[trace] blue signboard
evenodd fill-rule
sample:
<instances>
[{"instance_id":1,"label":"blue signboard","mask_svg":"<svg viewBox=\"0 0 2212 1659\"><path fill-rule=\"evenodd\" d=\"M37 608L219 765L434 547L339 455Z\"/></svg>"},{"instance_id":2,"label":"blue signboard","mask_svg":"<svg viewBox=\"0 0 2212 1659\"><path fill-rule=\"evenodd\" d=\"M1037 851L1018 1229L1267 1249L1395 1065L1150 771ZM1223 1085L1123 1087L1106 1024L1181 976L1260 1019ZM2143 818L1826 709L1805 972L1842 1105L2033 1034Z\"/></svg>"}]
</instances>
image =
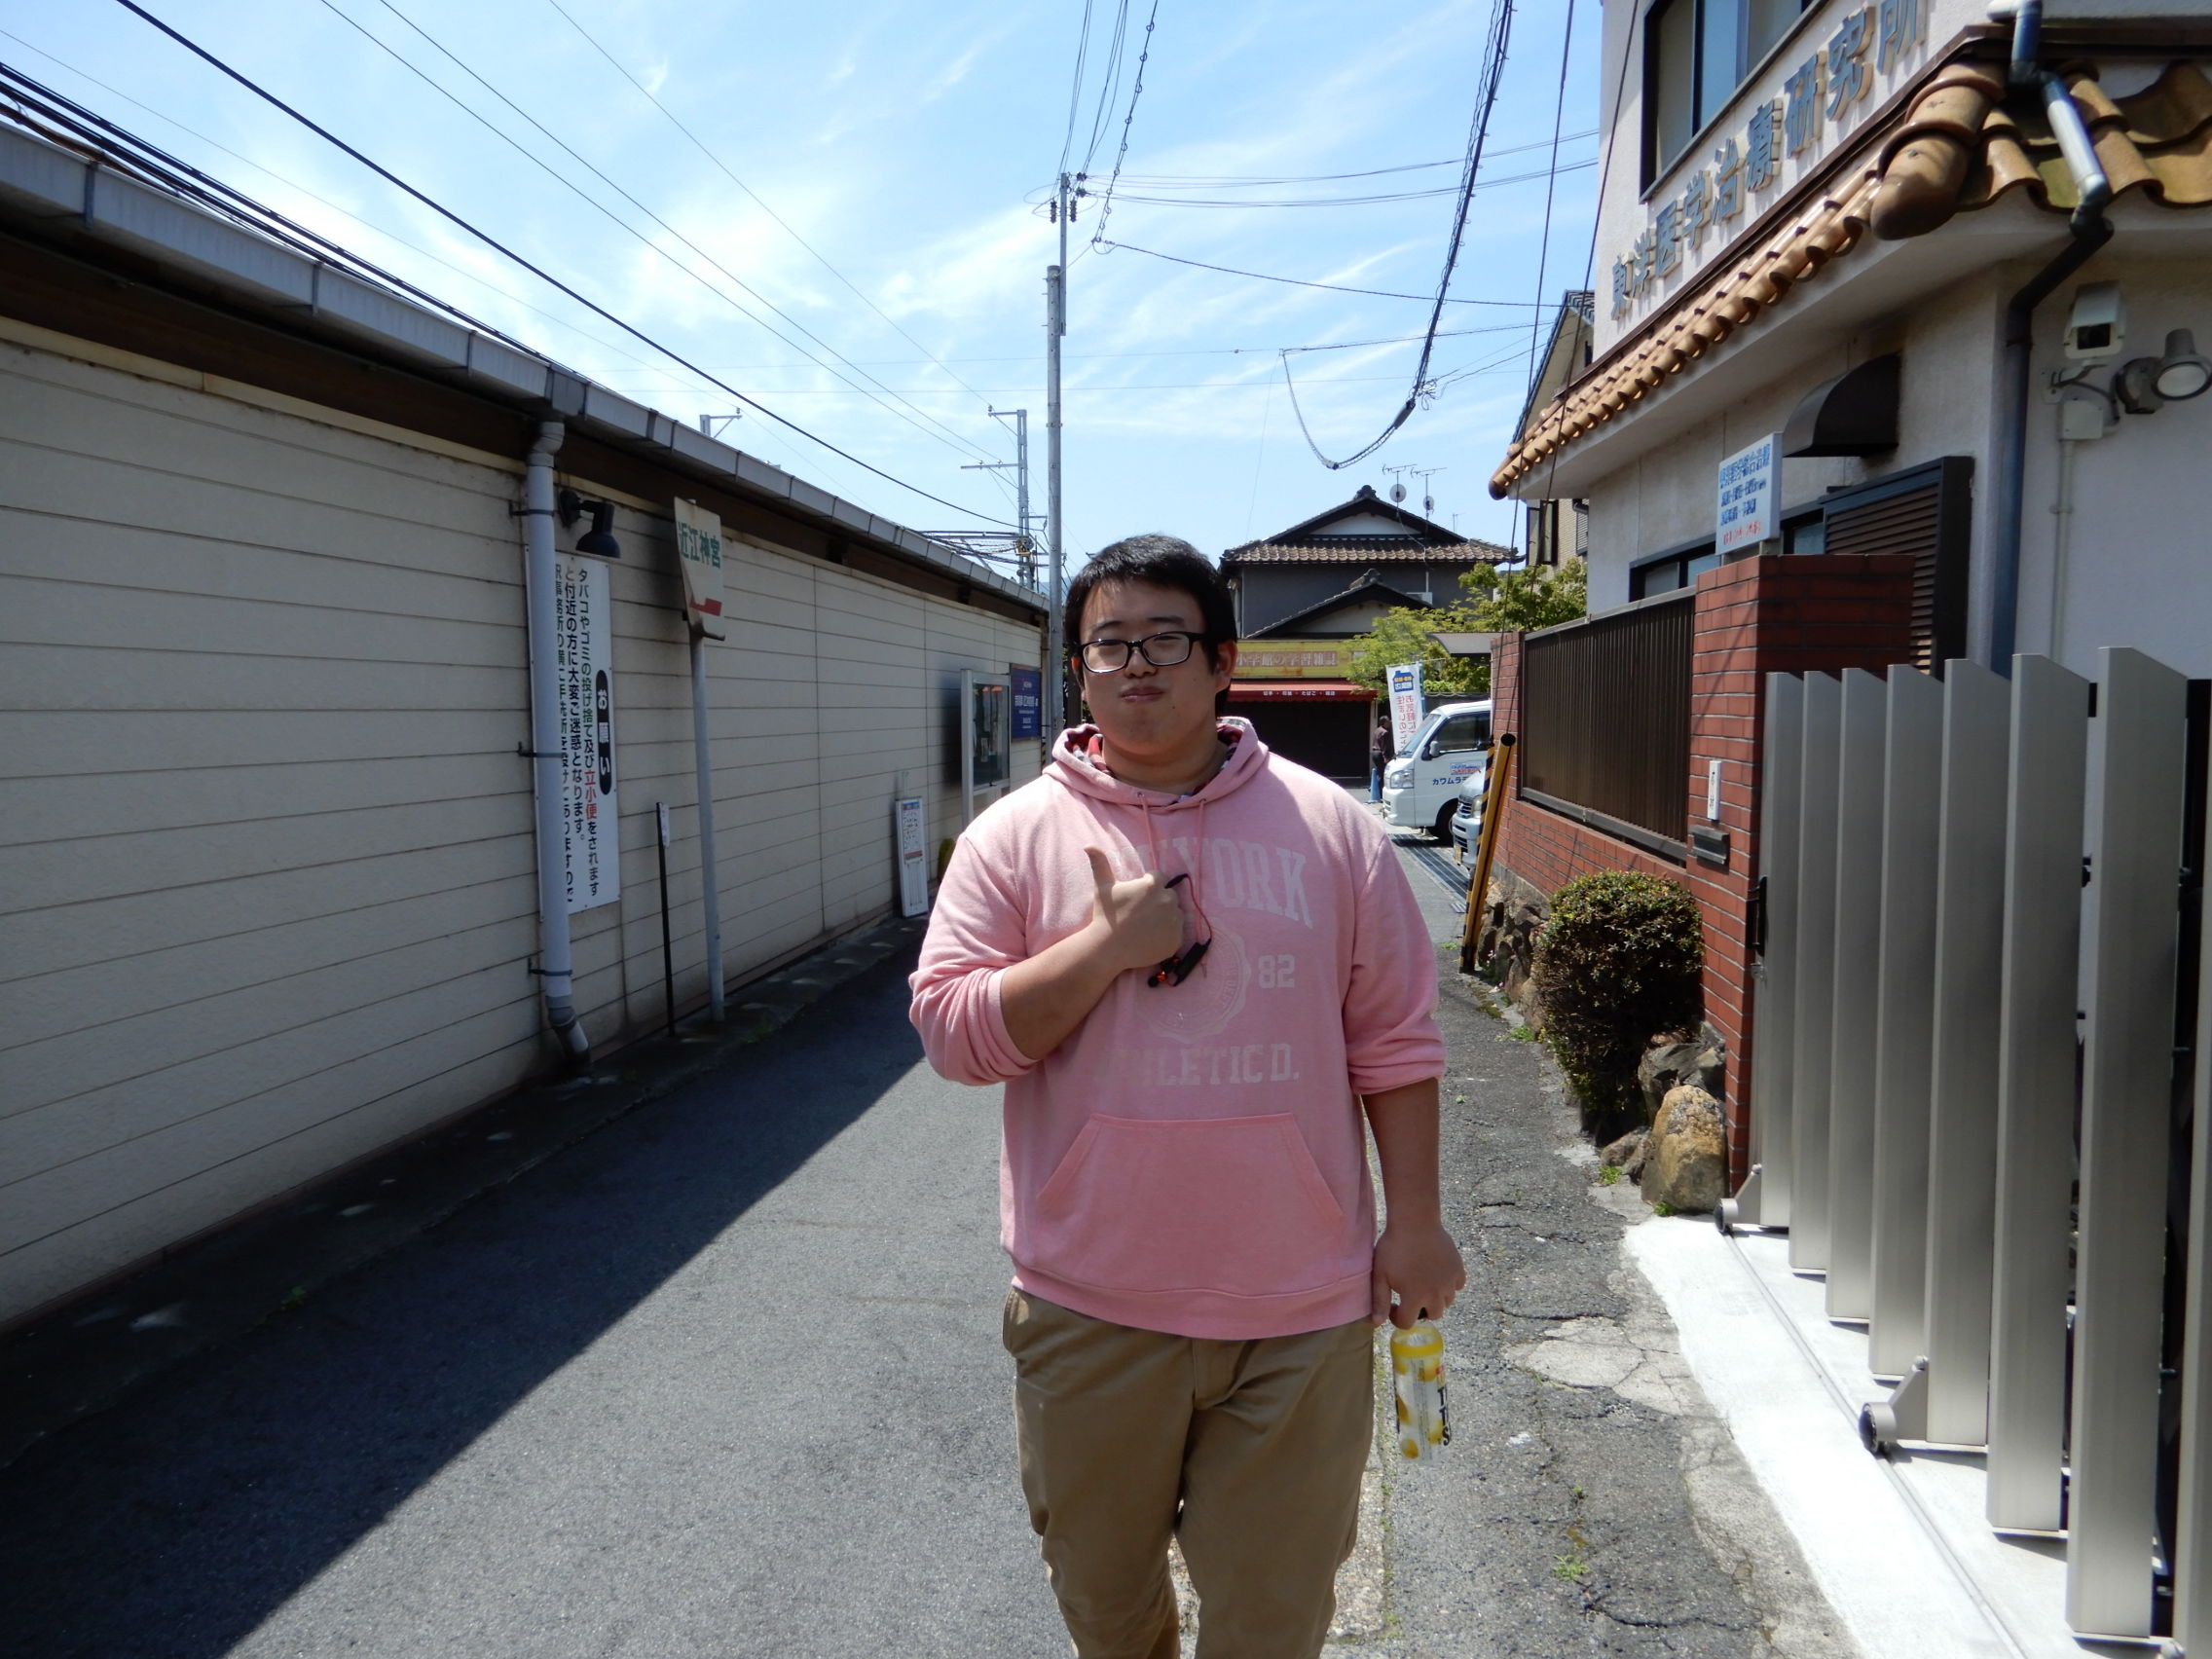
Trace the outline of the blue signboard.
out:
<instances>
[{"instance_id":1,"label":"blue signboard","mask_svg":"<svg viewBox=\"0 0 2212 1659\"><path fill-rule=\"evenodd\" d=\"M1041 670L1016 665L1010 668L1012 698L1012 739L1038 739L1042 734Z\"/></svg>"}]
</instances>

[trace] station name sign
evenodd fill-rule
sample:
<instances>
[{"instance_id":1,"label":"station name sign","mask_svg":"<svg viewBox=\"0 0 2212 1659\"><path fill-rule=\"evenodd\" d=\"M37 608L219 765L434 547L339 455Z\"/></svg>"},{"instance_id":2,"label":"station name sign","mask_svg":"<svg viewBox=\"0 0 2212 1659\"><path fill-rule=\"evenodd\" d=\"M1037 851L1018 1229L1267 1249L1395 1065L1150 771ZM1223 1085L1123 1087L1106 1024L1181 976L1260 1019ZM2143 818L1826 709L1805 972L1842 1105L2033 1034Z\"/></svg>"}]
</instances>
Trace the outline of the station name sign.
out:
<instances>
[{"instance_id":1,"label":"station name sign","mask_svg":"<svg viewBox=\"0 0 2212 1659\"><path fill-rule=\"evenodd\" d=\"M1692 169L1669 198L1648 203L1645 227L1611 264L1609 316L1622 318L1683 269L1698 264L1707 239L1717 234L1722 242L1754 200L1824 155L1834 139L1842 135L1876 85L1915 56L1927 38L1929 0L1884 0L1844 12L1821 45L1788 70L1734 129L1722 133L1709 163Z\"/></svg>"}]
</instances>

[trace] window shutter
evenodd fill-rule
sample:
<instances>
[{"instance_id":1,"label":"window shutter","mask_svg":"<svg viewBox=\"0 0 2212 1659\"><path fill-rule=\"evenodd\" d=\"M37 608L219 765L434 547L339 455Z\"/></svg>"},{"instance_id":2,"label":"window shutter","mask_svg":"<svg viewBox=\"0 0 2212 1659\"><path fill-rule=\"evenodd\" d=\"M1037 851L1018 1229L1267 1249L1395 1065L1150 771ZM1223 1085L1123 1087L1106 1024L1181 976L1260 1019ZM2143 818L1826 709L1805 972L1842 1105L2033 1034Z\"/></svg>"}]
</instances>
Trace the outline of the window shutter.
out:
<instances>
[{"instance_id":1,"label":"window shutter","mask_svg":"<svg viewBox=\"0 0 2212 1659\"><path fill-rule=\"evenodd\" d=\"M1938 675L1947 659L1965 655L1972 458L1950 457L1829 495L1824 501L1826 535L1825 552L1831 555L1903 554L1915 558L1912 629L1915 666Z\"/></svg>"}]
</instances>

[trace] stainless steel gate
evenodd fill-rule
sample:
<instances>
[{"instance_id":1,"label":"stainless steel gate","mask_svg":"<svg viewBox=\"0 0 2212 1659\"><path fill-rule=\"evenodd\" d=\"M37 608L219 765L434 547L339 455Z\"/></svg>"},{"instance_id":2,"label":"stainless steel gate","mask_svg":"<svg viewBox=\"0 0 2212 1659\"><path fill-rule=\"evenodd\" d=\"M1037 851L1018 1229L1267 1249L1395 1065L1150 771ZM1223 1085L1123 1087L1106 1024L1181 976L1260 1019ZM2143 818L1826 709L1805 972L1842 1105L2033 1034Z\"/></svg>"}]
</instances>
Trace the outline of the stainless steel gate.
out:
<instances>
[{"instance_id":1,"label":"stainless steel gate","mask_svg":"<svg viewBox=\"0 0 2212 1659\"><path fill-rule=\"evenodd\" d=\"M2202 850L2187 845L2188 682L2139 651L2110 648L2095 686L2046 658L2020 657L2010 682L1960 660L1938 681L1911 668L1767 678L1761 810L1766 938L1753 1121L1755 1182L1733 1216L1788 1231L1791 1267L1825 1275L1829 1317L1867 1325L1870 1381L1904 1381L1865 1418L1870 1442L1982 1450L1992 1527L2066 1539L2069 1621L2079 1634L2144 1639L2157 1627L2161 1345L2168 1343L2168 1177L2179 1062L2195 1088L2195 1167L2212 1158L2212 1056L2176 1048L2177 988L2202 996L2212 975L2181 973L2188 890ZM2212 1220L2194 1203L2188 1237L2180 1439L2170 1562L2176 1643L2212 1655ZM2212 997L2183 1030L2212 1031Z\"/></svg>"}]
</instances>

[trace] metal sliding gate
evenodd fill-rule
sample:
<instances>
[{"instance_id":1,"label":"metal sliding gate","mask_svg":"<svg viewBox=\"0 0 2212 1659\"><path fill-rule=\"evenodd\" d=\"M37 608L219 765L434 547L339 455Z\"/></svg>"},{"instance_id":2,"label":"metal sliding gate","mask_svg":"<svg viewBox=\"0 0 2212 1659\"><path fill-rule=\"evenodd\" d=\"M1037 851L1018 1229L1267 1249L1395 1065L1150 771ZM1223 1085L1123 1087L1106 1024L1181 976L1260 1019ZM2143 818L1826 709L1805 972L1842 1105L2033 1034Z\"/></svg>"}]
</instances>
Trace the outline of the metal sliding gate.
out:
<instances>
[{"instance_id":1,"label":"metal sliding gate","mask_svg":"<svg viewBox=\"0 0 2212 1659\"><path fill-rule=\"evenodd\" d=\"M1867 1324L1869 1371L1899 1386L1862 1419L1870 1448L1919 1444L1985 1452L1987 1519L1995 1530L2065 1538L2068 1622L2083 1636L2171 1637L2185 1651L2212 1659L2212 1203L2191 1203L2193 1170L2212 1170L2212 966L2201 962L2205 689L2139 652L2108 648L2095 685L2044 657L2018 657L2011 681L1959 660L1937 681L1912 668L1768 677L1761 779L1765 937L1753 1117L1753 1180L1722 1217L1788 1231L1791 1267L1824 1275L1829 1316Z\"/></svg>"}]
</instances>

